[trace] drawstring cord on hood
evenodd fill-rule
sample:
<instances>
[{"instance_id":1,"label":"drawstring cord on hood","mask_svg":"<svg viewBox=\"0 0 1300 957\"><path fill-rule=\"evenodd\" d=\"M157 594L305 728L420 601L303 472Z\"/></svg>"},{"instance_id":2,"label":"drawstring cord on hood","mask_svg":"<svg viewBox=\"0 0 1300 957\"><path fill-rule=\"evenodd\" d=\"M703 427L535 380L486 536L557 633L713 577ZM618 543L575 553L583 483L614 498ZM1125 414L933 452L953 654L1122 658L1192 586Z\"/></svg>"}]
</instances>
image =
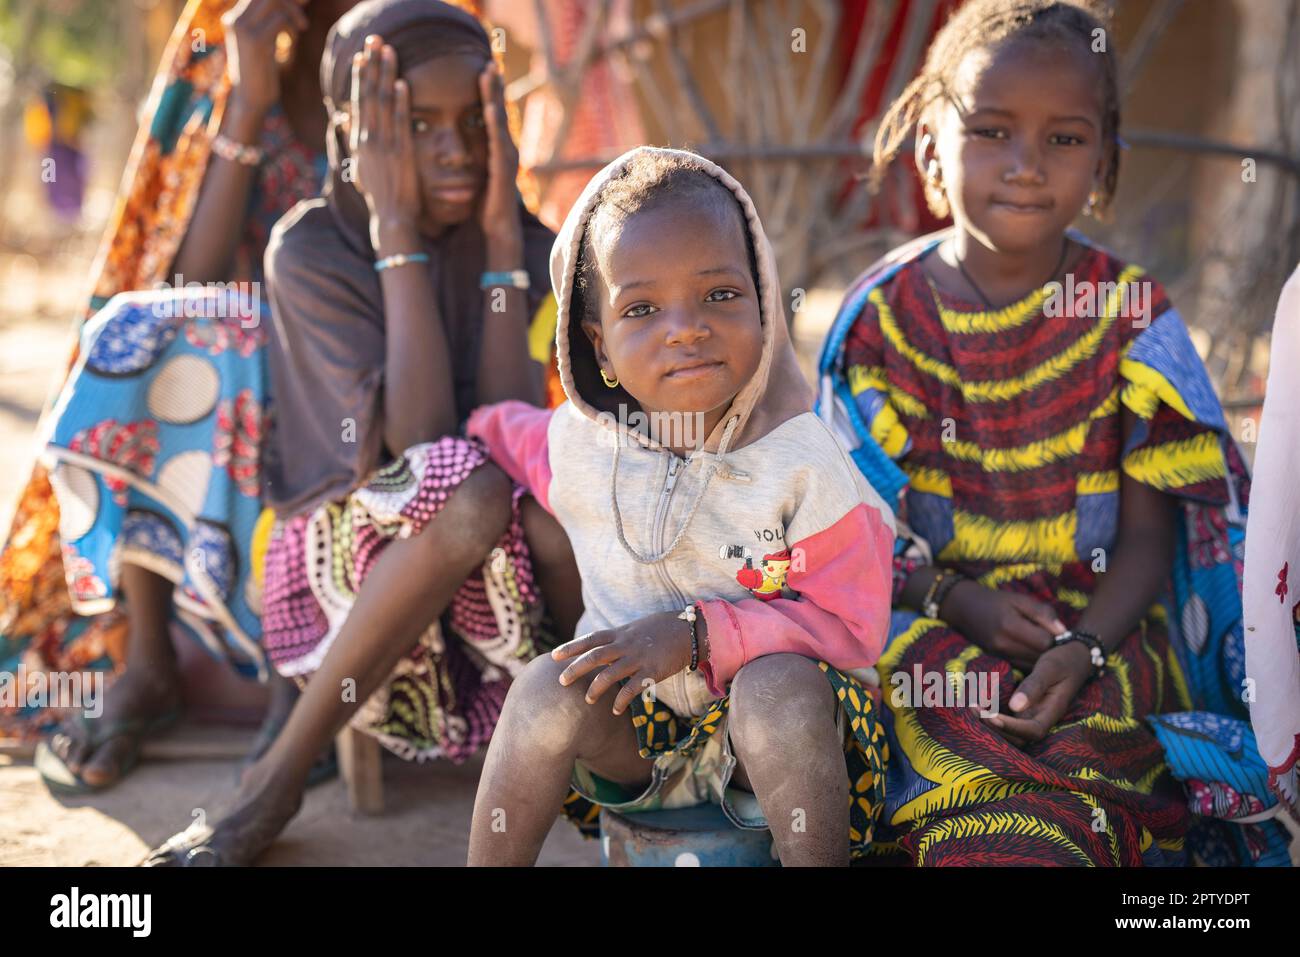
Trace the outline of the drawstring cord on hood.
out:
<instances>
[{"instance_id":1,"label":"drawstring cord on hood","mask_svg":"<svg viewBox=\"0 0 1300 957\"><path fill-rule=\"evenodd\" d=\"M733 415L729 420L716 453L706 467L701 487L685 517L681 526L667 547L661 552L651 555L642 555L627 540L617 498L617 481L619 460L622 442L618 441L615 445L610 491L612 509L617 537L622 546L634 560L641 564L655 564L664 560L676 549L689 527L702 501L711 480L718 470L728 450L736 427L740 420L740 415ZM687 467L698 452L693 452L687 461Z\"/></svg>"}]
</instances>

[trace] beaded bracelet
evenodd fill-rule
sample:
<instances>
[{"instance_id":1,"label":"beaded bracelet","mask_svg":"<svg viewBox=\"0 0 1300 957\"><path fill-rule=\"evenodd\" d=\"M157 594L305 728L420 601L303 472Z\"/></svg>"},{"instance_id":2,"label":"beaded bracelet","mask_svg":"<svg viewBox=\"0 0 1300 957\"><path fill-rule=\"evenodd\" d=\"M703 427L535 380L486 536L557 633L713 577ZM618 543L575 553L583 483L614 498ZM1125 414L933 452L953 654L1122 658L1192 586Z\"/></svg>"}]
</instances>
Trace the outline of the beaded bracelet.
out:
<instances>
[{"instance_id":1,"label":"beaded bracelet","mask_svg":"<svg viewBox=\"0 0 1300 957\"><path fill-rule=\"evenodd\" d=\"M921 603L921 610L923 615L928 618L938 618L941 605L951 590L965 577L959 573L950 569L941 569L931 583Z\"/></svg>"},{"instance_id":2,"label":"beaded bracelet","mask_svg":"<svg viewBox=\"0 0 1300 957\"><path fill-rule=\"evenodd\" d=\"M1054 646L1059 647L1067 643L1076 641L1084 644L1090 648L1090 662L1094 670L1094 677L1101 677L1105 671L1105 656L1104 647L1098 636L1090 632L1077 630L1069 630L1054 638Z\"/></svg>"},{"instance_id":3,"label":"beaded bracelet","mask_svg":"<svg viewBox=\"0 0 1300 957\"><path fill-rule=\"evenodd\" d=\"M497 286L526 290L530 288L531 282L529 274L524 268L505 271L485 271L480 278L480 288L485 289Z\"/></svg>"},{"instance_id":4,"label":"beaded bracelet","mask_svg":"<svg viewBox=\"0 0 1300 957\"><path fill-rule=\"evenodd\" d=\"M219 157L228 161L251 167L258 166L265 157L265 151L260 147L239 143L222 134L218 133L211 141L210 145L211 151Z\"/></svg>"},{"instance_id":5,"label":"beaded bracelet","mask_svg":"<svg viewBox=\"0 0 1300 957\"><path fill-rule=\"evenodd\" d=\"M378 272L410 263L429 263L429 256L424 253L413 253L409 254L396 254L380 259L374 263L374 270Z\"/></svg>"},{"instance_id":6,"label":"beaded bracelet","mask_svg":"<svg viewBox=\"0 0 1300 957\"><path fill-rule=\"evenodd\" d=\"M694 672L698 670L699 658L698 633L696 625L697 621L697 611L695 605L691 603L676 617L689 623L691 635L691 657L688 671Z\"/></svg>"},{"instance_id":7,"label":"beaded bracelet","mask_svg":"<svg viewBox=\"0 0 1300 957\"><path fill-rule=\"evenodd\" d=\"M933 600L935 613L932 617L938 617L941 611L943 603L956 586L967 578L959 572L952 572L936 590Z\"/></svg>"}]
</instances>

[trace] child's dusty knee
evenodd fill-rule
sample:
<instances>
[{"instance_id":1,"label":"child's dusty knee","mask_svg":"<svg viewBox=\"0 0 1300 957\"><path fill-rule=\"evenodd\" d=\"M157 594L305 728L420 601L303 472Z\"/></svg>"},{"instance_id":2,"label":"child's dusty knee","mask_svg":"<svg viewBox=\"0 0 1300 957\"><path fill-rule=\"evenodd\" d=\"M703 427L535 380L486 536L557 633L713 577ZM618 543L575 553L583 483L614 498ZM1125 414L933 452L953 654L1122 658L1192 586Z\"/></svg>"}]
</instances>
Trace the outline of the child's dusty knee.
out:
<instances>
[{"instance_id":1,"label":"child's dusty knee","mask_svg":"<svg viewBox=\"0 0 1300 957\"><path fill-rule=\"evenodd\" d=\"M530 661L511 684L508 703L524 727L520 730L534 746L546 752L559 752L568 748L590 709L583 696L584 681L567 686L559 684L559 677L570 662L555 662L548 653Z\"/></svg>"},{"instance_id":2,"label":"child's dusty knee","mask_svg":"<svg viewBox=\"0 0 1300 957\"><path fill-rule=\"evenodd\" d=\"M777 654L762 657L747 663L737 673L730 688L729 723L732 736L738 747L748 750L767 751L773 748L787 749L804 736L815 737L825 733L823 725L833 721L833 690L817 664L810 659L795 654Z\"/></svg>"}]
</instances>

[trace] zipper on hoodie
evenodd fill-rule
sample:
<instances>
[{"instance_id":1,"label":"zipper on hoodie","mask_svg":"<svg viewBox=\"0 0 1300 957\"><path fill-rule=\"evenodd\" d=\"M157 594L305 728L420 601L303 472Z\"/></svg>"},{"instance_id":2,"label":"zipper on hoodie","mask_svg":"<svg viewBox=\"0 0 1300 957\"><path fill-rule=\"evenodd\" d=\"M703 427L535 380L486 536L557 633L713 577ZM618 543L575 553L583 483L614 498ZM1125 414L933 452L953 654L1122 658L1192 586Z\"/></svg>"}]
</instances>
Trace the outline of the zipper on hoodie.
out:
<instances>
[{"instance_id":1,"label":"zipper on hoodie","mask_svg":"<svg viewBox=\"0 0 1300 957\"><path fill-rule=\"evenodd\" d=\"M670 457L668 471L659 499L654 522L652 537L656 551L661 551L666 547L665 528L672 498L679 476L689 465L689 461L680 459L673 452L666 452ZM684 606L685 597L677 587L668 572L666 559L656 563L656 569L662 582L676 601Z\"/></svg>"}]
</instances>

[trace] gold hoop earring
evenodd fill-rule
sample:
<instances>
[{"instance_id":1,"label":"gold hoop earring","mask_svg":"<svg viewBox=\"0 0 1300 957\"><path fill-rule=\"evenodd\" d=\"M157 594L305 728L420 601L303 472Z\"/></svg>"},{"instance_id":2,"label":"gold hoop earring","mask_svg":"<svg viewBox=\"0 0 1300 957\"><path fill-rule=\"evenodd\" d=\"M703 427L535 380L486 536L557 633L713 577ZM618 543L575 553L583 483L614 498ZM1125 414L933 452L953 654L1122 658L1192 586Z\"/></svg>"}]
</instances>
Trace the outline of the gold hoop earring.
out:
<instances>
[{"instance_id":1,"label":"gold hoop earring","mask_svg":"<svg viewBox=\"0 0 1300 957\"><path fill-rule=\"evenodd\" d=\"M603 368L600 371L601 377L606 387L612 389L619 386L619 380L616 376L611 380Z\"/></svg>"}]
</instances>

